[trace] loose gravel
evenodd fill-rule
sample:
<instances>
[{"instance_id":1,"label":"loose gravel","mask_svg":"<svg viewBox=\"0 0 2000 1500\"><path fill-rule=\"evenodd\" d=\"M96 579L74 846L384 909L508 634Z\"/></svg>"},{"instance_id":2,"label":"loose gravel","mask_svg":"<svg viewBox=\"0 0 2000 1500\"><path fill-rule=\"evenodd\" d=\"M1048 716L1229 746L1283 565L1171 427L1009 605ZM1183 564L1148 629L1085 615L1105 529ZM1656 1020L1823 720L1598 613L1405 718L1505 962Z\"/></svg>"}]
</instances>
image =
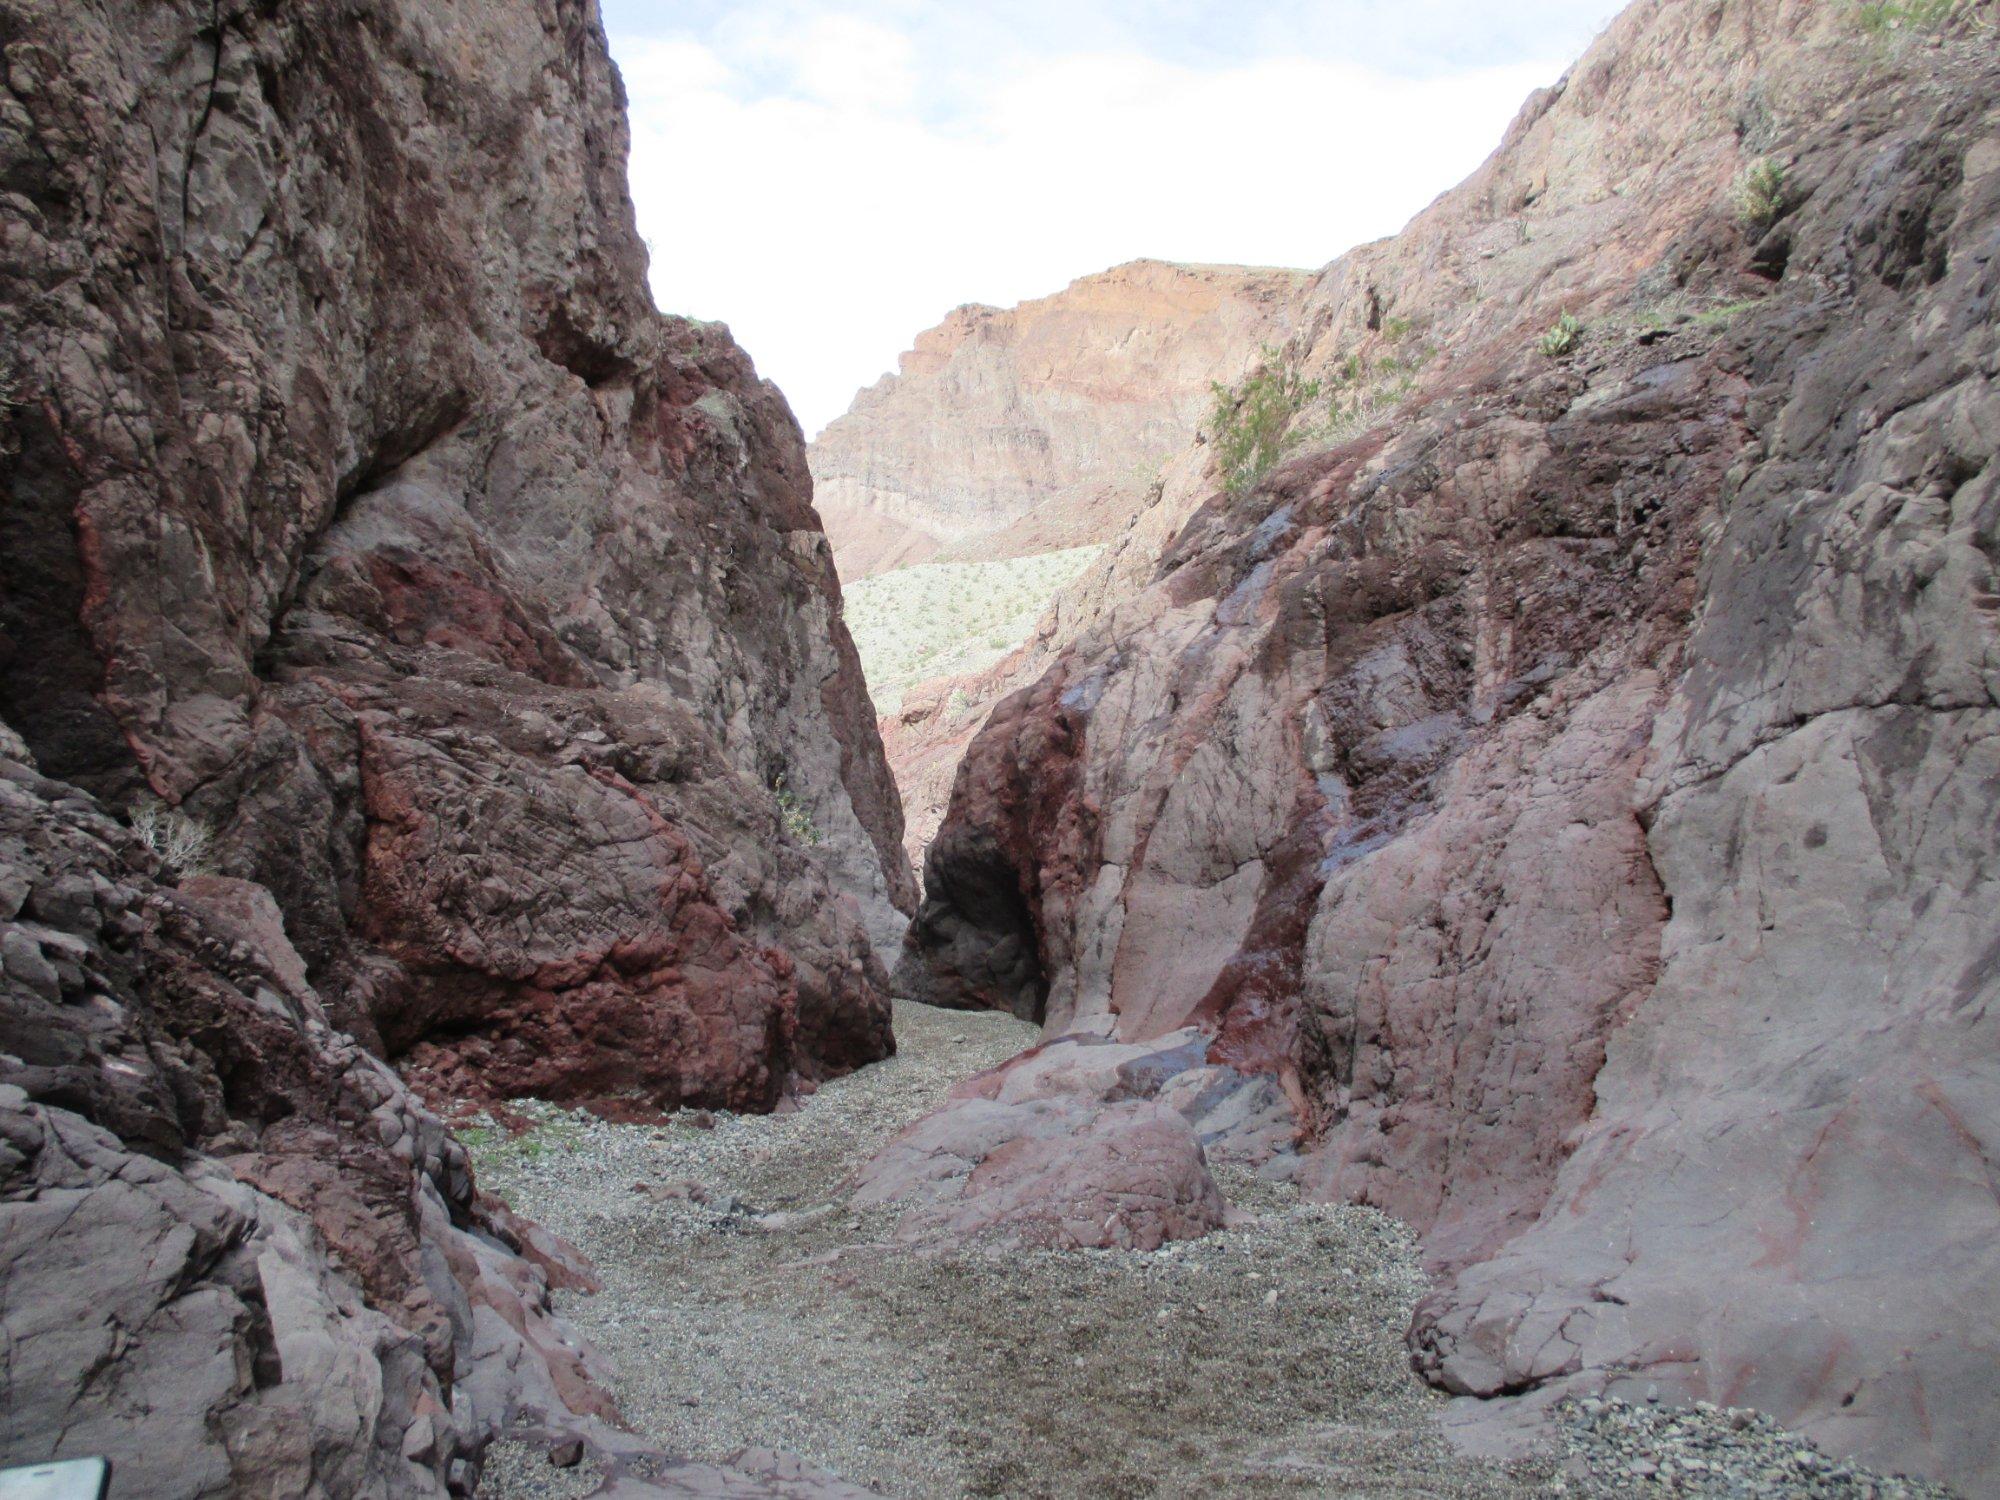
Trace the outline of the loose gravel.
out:
<instances>
[{"instance_id":1,"label":"loose gravel","mask_svg":"<svg viewBox=\"0 0 2000 1500\"><path fill-rule=\"evenodd\" d=\"M1562 1470L1568 1492L1594 1495L1726 1497L1738 1500L1950 1500L1948 1491L1933 1484L1873 1474L1857 1466L1828 1458L1809 1443L1752 1409L1719 1407L1700 1401L1689 1407L1632 1404L1618 1399L1583 1398L1562 1401L1557 1408L1559 1438L1570 1455Z\"/></svg>"},{"instance_id":2,"label":"loose gravel","mask_svg":"<svg viewBox=\"0 0 2000 1500\"><path fill-rule=\"evenodd\" d=\"M1227 1496L1514 1497L1562 1494L1788 1495L1924 1500L1943 1492L1877 1480L1823 1460L1802 1469L1803 1444L1759 1419L1595 1401L1561 1406L1558 1444L1507 1466L1462 1458L1436 1425L1442 1399L1412 1377L1402 1336L1425 1285L1410 1232L1372 1209L1312 1204L1245 1171L1216 1171L1238 1221L1227 1231L1152 1252L916 1252L891 1243L894 1214L851 1210L842 1186L891 1135L941 1103L952 1084L1032 1046L1038 1031L1007 1016L949 1012L898 1002L898 1057L825 1086L796 1113L760 1117L688 1114L663 1127L615 1125L530 1102L516 1106L537 1128L515 1138L495 1128L469 1133L482 1185L572 1241L596 1262L605 1290L562 1299L563 1309L614 1363L619 1406L635 1429L666 1452L717 1461L752 1446L784 1448L851 1481L902 1497L1162 1497ZM480 1493L505 1500L587 1494L587 1470L557 1471L534 1449L497 1444Z\"/></svg>"}]
</instances>

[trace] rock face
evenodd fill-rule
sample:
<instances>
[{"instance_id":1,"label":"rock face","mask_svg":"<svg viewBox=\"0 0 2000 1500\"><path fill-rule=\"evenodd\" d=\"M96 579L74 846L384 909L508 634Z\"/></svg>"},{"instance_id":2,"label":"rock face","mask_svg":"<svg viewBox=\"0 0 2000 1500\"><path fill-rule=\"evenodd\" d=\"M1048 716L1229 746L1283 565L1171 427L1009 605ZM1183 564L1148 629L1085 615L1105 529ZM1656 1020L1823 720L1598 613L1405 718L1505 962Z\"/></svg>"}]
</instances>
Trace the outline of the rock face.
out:
<instances>
[{"instance_id":1,"label":"rock face","mask_svg":"<svg viewBox=\"0 0 2000 1500\"><path fill-rule=\"evenodd\" d=\"M525 1091L637 1112L697 1101L750 1109L892 1048L878 942L893 938L913 892L896 810L792 417L724 332L655 313L623 180L626 125L593 0L355 0L305 7L128 0L0 0L0 956L0 1268L6 1284L0 1463L107 1452L123 1493L153 1496L470 1494L485 1443L503 1428L585 1443L619 1494L853 1494L778 1455L735 1468L677 1465L616 1430L595 1359L551 1310L549 1287L587 1287L588 1267L475 1191L464 1152L382 1057L449 1097Z\"/></svg>"},{"instance_id":2,"label":"rock face","mask_svg":"<svg viewBox=\"0 0 2000 1500\"><path fill-rule=\"evenodd\" d=\"M850 410L816 438L809 453L818 499L842 578L852 579L962 550L976 542L979 557L1021 555L1103 540L1119 531L1156 482L1160 465L1188 444L1212 405L1211 383L1234 381L1263 348L1288 336L1304 272L1139 261L1077 280L1060 293L1004 310L977 305L958 308L901 357L899 371L859 394Z\"/></svg>"},{"instance_id":3,"label":"rock face","mask_svg":"<svg viewBox=\"0 0 2000 1500\"><path fill-rule=\"evenodd\" d=\"M267 892L246 882L209 877L172 889L149 850L77 790L0 759L0 1274L4 1276L5 1401L0 1403L0 1462L109 1454L123 1494L439 1495L469 1492L486 1439L522 1420L595 1438L612 1412L594 1360L550 1308L549 1287L589 1287L589 1271L559 1244L476 1194L464 1150L385 1065L331 1027Z\"/></svg>"},{"instance_id":4,"label":"rock face","mask_svg":"<svg viewBox=\"0 0 2000 1500\"><path fill-rule=\"evenodd\" d=\"M1198 1024L1218 1062L1275 1076L1300 1105L1311 1190L1383 1206L1421 1229L1439 1282L1411 1334L1420 1371L1473 1398L1600 1388L1760 1406L1833 1449L1980 1490L2000 1480L1989 1402L2000 1381L1996 1198L2000 847L1992 828L2000 704L2000 468L2000 65L1970 8L1932 34L1872 35L1842 7L1643 0L1554 89L1535 96L1488 165L1399 236L1322 271L1286 358L1326 378L1394 356L1423 367L1406 399L1232 495L1211 482L1103 561L1075 598L1075 642L993 711L960 770L902 972L920 994L1144 1040ZM1766 212L1733 202L1732 185L1763 158L1784 168ZM1574 348L1538 345L1564 311L1584 325Z\"/></svg>"},{"instance_id":5,"label":"rock face","mask_svg":"<svg viewBox=\"0 0 2000 1500\"><path fill-rule=\"evenodd\" d=\"M212 831L216 867L271 889L336 1024L394 1055L423 1046L428 1078L601 1102L768 1107L788 1085L880 1056L891 1046L877 943L893 942L913 895L895 796L847 632L795 421L722 330L656 314L625 188L622 98L591 0L440 6L407 0L357 0L323 16L224 5L7 1L3 13L12 101L0 116L6 206L0 320L9 352L0 546L0 709L47 771L120 804L155 796ZM811 852L786 832L777 787L819 839Z\"/></svg>"}]
</instances>

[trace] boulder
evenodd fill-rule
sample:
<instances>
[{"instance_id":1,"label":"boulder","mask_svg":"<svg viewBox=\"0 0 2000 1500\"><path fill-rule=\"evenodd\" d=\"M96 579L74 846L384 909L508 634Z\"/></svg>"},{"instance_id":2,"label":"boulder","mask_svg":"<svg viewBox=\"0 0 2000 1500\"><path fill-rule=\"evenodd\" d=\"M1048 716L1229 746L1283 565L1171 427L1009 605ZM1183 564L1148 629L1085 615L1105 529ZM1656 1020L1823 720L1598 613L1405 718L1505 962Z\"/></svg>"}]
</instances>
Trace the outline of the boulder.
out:
<instances>
[{"instance_id":1,"label":"boulder","mask_svg":"<svg viewBox=\"0 0 2000 1500\"><path fill-rule=\"evenodd\" d=\"M1201 1147L1182 1116L1159 1104L1135 1100L1101 1104L1074 1096L1009 1104L974 1098L948 1105L903 1132L858 1174L852 1201L861 1208L907 1204L896 1230L899 1241L956 1247L977 1241L1001 1246L1152 1250L1171 1240L1197 1237L1223 1225L1225 1206L1206 1169Z\"/></svg>"}]
</instances>

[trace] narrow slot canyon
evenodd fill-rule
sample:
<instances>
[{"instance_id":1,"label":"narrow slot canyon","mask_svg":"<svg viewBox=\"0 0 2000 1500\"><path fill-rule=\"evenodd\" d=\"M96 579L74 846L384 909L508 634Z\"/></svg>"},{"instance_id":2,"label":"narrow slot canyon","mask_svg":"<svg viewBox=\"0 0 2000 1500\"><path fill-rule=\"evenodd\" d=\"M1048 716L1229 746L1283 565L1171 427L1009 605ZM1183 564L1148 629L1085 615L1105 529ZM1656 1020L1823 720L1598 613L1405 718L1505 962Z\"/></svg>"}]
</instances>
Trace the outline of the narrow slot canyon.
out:
<instances>
[{"instance_id":1,"label":"narrow slot canyon","mask_svg":"<svg viewBox=\"0 0 2000 1500\"><path fill-rule=\"evenodd\" d=\"M205 0L0 0L0 1500L1312 1497L1967 1497L2000 1487L2000 467L2000 14L1992 0L1648 0L1444 20L1078 10L1056 28L1034 8L650 7L627 0L344 0L326 9ZM1354 160L1313 181L1216 139L1277 81L1350 130L1379 97L1461 110L1394 139L1414 217L1373 239L1274 196L1387 190ZM1145 234L1223 216L1318 227L1302 267L1171 260ZM1009 174L1087 152L1066 132L1182 112L1205 132L1119 158L1131 185ZM1039 277L1043 243L1127 247L1003 305L949 299ZM886 374L854 390L879 322L950 282ZM1203 197L1141 213L1155 156L1176 151ZM820 193L797 188L857 141L880 157ZM1575 57L1483 123L1557 40ZM788 300L860 266L820 321ZM1032 247L1000 222L1028 201L1046 217Z\"/></svg>"}]
</instances>

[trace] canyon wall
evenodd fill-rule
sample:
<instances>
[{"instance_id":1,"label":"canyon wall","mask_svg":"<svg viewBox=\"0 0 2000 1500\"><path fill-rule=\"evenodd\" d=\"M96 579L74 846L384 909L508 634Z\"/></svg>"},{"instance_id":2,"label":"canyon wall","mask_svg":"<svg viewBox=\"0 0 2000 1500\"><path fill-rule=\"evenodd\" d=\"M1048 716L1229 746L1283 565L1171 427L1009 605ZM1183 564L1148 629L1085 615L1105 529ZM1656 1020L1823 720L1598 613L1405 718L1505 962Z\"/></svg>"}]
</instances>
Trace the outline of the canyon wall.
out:
<instances>
[{"instance_id":1,"label":"canyon wall","mask_svg":"<svg viewBox=\"0 0 2000 1500\"><path fill-rule=\"evenodd\" d=\"M894 795L849 640L795 422L723 330L654 313L625 186L622 99L588 4L436 8L384 1L305 21L195 7L12 7L18 107L9 134L7 515L0 565L0 708L45 769L119 804L158 798L213 829L217 868L270 887L339 1023L398 1054L431 1039L517 1057L521 1090L768 1105L789 1076L862 1062L887 1048L886 1002L863 924L890 941L912 893ZM782 832L778 785L820 839L811 851ZM643 1063L594 1027L649 1036Z\"/></svg>"},{"instance_id":2,"label":"canyon wall","mask_svg":"<svg viewBox=\"0 0 2000 1500\"><path fill-rule=\"evenodd\" d=\"M1199 448L1171 470L1206 480L1163 494L1061 602L1033 682L998 702L960 767L899 978L925 996L1139 1041L1200 1024L1216 1061L1278 1077L1298 1113L1308 1191L1380 1205L1421 1229L1438 1283L1410 1335L1419 1370L1468 1399L1599 1389L1757 1405L1835 1449L1979 1490L2000 1475L1990 1398L2000 1381L1996 952L2000 474L2000 85L1986 7L1963 7L1941 30L1868 28L1858 9L1776 0L1640 0L1555 87L1533 97L1490 162L1394 239L1353 252L1319 273L1282 361L1339 393L1390 367L1408 376L1339 425L1302 412L1303 452L1232 494Z\"/></svg>"},{"instance_id":3,"label":"canyon wall","mask_svg":"<svg viewBox=\"0 0 2000 1500\"><path fill-rule=\"evenodd\" d=\"M579 1424L613 1442L588 1359L547 1312L547 1282L584 1274L476 1194L458 1146L379 1058L398 1058L432 1104L526 1092L639 1115L689 1102L756 1110L893 1049L881 961L914 898L896 799L854 655L795 420L724 330L655 312L624 180L626 122L594 0L347 0L308 8L191 0L0 0L0 721L0 1166L8 1386L0 1460L108 1450L148 1495L465 1493L487 1435L513 1421Z\"/></svg>"},{"instance_id":4,"label":"canyon wall","mask_svg":"<svg viewBox=\"0 0 2000 1500\"><path fill-rule=\"evenodd\" d=\"M936 557L1021 555L1105 540L1116 533L1155 484L1160 466L1186 445L1212 406L1211 383L1235 381L1263 347L1288 337L1304 272L1138 261L1079 279L1061 292L1005 310L975 305L958 308L901 357L899 371L858 394L852 407L814 440L809 454L818 499L842 578L852 579Z\"/></svg>"}]
</instances>

